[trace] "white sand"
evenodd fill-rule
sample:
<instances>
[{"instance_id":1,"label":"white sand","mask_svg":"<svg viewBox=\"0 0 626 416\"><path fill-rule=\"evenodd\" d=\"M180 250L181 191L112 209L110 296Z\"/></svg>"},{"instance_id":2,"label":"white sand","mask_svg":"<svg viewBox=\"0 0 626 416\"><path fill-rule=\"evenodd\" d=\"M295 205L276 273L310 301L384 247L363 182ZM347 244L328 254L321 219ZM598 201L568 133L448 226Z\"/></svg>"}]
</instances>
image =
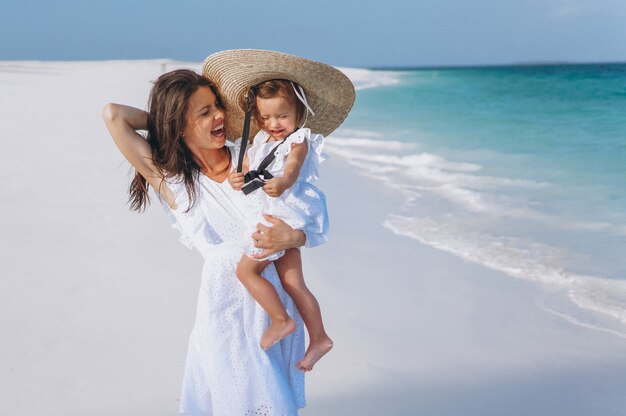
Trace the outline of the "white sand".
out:
<instances>
[{"instance_id":1,"label":"white sand","mask_svg":"<svg viewBox=\"0 0 626 416\"><path fill-rule=\"evenodd\" d=\"M0 416L175 415L188 335L192 326L201 265L201 256L179 244L159 206L154 205L143 215L129 212L125 202L129 168L112 143L101 120L100 111L105 102L114 101L144 107L152 78L179 65L169 61L62 63L0 62L0 172L4 180L0 274ZM307 378L308 406L301 415L626 415L626 340L615 335L573 324L547 311L544 306L551 295L547 289L500 275L391 233L381 225L401 197L345 167L337 156L324 165L320 186L327 194L331 216L331 240L326 246L304 252L307 281L320 301L329 331L336 341L336 348Z\"/></svg>"}]
</instances>

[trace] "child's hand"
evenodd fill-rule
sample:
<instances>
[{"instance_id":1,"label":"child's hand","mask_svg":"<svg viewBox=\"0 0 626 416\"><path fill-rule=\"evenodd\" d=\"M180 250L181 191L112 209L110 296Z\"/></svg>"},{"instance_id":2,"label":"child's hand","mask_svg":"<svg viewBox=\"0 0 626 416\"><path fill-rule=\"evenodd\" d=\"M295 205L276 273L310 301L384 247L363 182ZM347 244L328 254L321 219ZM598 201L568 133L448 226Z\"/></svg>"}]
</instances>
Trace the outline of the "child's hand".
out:
<instances>
[{"instance_id":1,"label":"child's hand","mask_svg":"<svg viewBox=\"0 0 626 416\"><path fill-rule=\"evenodd\" d=\"M266 182L263 188L264 192L269 196L273 197L277 197L281 195L290 185L287 180L283 177L274 177Z\"/></svg>"},{"instance_id":2,"label":"child's hand","mask_svg":"<svg viewBox=\"0 0 626 416\"><path fill-rule=\"evenodd\" d=\"M244 172L240 172L232 171L228 178L228 181L231 186L234 190L241 190L241 189L244 184Z\"/></svg>"}]
</instances>

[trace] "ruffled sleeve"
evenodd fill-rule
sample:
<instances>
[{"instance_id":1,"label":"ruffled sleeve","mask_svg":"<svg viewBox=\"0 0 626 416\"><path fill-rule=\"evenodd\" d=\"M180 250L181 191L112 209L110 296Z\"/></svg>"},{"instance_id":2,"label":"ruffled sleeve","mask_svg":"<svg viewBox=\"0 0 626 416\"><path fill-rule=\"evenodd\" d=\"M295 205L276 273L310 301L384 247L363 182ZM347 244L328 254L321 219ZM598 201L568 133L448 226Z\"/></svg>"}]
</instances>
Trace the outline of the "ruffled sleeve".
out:
<instances>
[{"instance_id":1,"label":"ruffled sleeve","mask_svg":"<svg viewBox=\"0 0 626 416\"><path fill-rule=\"evenodd\" d=\"M306 228L302 231L304 231L306 238L305 247L312 248L320 245L328 241L328 232L327 228L322 232L317 232L317 230L311 230Z\"/></svg>"},{"instance_id":2,"label":"ruffled sleeve","mask_svg":"<svg viewBox=\"0 0 626 416\"><path fill-rule=\"evenodd\" d=\"M250 166L256 166L260 161L256 161L256 153L261 146L266 142L269 137L268 133L262 130L260 130L253 139L252 143L248 146L246 151ZM239 149L240 147L241 139L237 141Z\"/></svg>"},{"instance_id":3,"label":"ruffled sleeve","mask_svg":"<svg viewBox=\"0 0 626 416\"><path fill-rule=\"evenodd\" d=\"M180 211L184 203L186 208L189 200L181 195L180 184L175 180L169 179L166 184L174 194L177 207L176 210L171 209L165 201L158 195L159 199L171 226L180 233L179 242L188 248L193 250L194 246L191 236L185 231L185 228L177 218L176 211Z\"/></svg>"},{"instance_id":4,"label":"ruffled sleeve","mask_svg":"<svg viewBox=\"0 0 626 416\"><path fill-rule=\"evenodd\" d=\"M320 134L311 133L308 138L309 140L309 151L307 155L309 166L307 167L305 162L304 168L305 172L301 173L301 177L308 182L316 181L319 177L319 165L323 162L328 159L328 155L323 152L324 142L324 136Z\"/></svg>"},{"instance_id":5,"label":"ruffled sleeve","mask_svg":"<svg viewBox=\"0 0 626 416\"><path fill-rule=\"evenodd\" d=\"M189 210L190 200L184 182L179 178L168 179L168 186L175 196L176 205L176 209L171 209L164 200L160 199L164 209L172 227L180 233L179 242L191 249L195 248L204 255L212 247L223 242L221 238L209 223L202 208L202 204L197 200Z\"/></svg>"},{"instance_id":6,"label":"ruffled sleeve","mask_svg":"<svg viewBox=\"0 0 626 416\"><path fill-rule=\"evenodd\" d=\"M231 171L235 169L236 169L238 161L240 149L241 149L241 138L240 138L233 142L229 141L226 141L225 145L230 152L231 156Z\"/></svg>"},{"instance_id":7,"label":"ruffled sleeve","mask_svg":"<svg viewBox=\"0 0 626 416\"><path fill-rule=\"evenodd\" d=\"M286 139L285 143L278 148L276 152L276 161L273 168L277 171L282 171L287 157L291 151L292 145L301 143L307 140L308 150L306 158L299 175L299 180L303 180L311 183L319 179L319 164L328 159L328 155L323 152L324 140L324 135L312 133L309 128L300 128L293 133Z\"/></svg>"},{"instance_id":8,"label":"ruffled sleeve","mask_svg":"<svg viewBox=\"0 0 626 416\"><path fill-rule=\"evenodd\" d=\"M194 247L193 243L190 237L186 234L184 229L179 222L171 209L165 201L161 200L163 208L170 223L173 228L181 234L178 239L180 243L192 250Z\"/></svg>"}]
</instances>

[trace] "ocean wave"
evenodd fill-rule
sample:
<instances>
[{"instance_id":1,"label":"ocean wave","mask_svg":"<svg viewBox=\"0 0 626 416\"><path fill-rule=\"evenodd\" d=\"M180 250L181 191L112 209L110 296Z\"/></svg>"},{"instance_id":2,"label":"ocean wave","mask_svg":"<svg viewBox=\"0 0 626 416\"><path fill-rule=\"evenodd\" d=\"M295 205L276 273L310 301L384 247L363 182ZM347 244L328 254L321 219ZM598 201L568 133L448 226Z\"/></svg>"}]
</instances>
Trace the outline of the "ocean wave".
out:
<instances>
[{"instance_id":1,"label":"ocean wave","mask_svg":"<svg viewBox=\"0 0 626 416\"><path fill-rule=\"evenodd\" d=\"M352 165L358 168L369 176L378 179L410 196L425 193L436 195L461 208L477 213L487 214L503 218L521 219L542 223L548 226L565 230L573 230L593 232L603 232L620 236L626 236L626 226L598 221L593 222L572 220L560 215L551 215L533 207L534 203L528 201L523 191L532 191L551 190L553 183L524 179L501 177L481 174L483 168L480 164L451 161L441 156L426 152L411 153L419 147L417 143L381 140L379 134L371 132L351 131L340 130L327 140L325 149L330 153L344 158Z\"/></svg>"},{"instance_id":2,"label":"ocean wave","mask_svg":"<svg viewBox=\"0 0 626 416\"><path fill-rule=\"evenodd\" d=\"M506 274L510 276L560 287L566 290L569 298L581 308L604 314L626 324L626 281L605 279L600 277L579 275L567 272L560 263L565 254L562 249L555 247L518 238L491 235L470 230L456 224L444 223L428 218L414 218L392 215L383 225L395 233L415 239L426 245L451 253L465 260Z\"/></svg>"},{"instance_id":3,"label":"ocean wave","mask_svg":"<svg viewBox=\"0 0 626 416\"><path fill-rule=\"evenodd\" d=\"M383 136L370 132L340 130L327 141L326 151L344 159L362 173L402 192L406 199L403 216L391 214L384 225L394 233L415 239L430 246L453 254L467 261L519 278L563 288L572 302L581 309L601 313L626 324L626 281L606 278L568 270L568 261L581 255L567 249L567 239L580 237L579 232L602 233L606 235L626 235L625 226L599 221L585 221L559 214L551 202L560 197L559 189L551 183L526 179L484 175L482 164L451 160L439 155L419 151L421 147L418 143L383 140ZM554 247L554 241L563 241L563 247Z\"/></svg>"},{"instance_id":4,"label":"ocean wave","mask_svg":"<svg viewBox=\"0 0 626 416\"><path fill-rule=\"evenodd\" d=\"M351 149L350 148L376 149L399 150L410 150L416 148L416 144L397 141L383 141L379 139L380 135L375 133L364 131L342 129L339 137L336 133L326 138L326 145L330 145L331 147Z\"/></svg>"},{"instance_id":5,"label":"ocean wave","mask_svg":"<svg viewBox=\"0 0 626 416\"><path fill-rule=\"evenodd\" d=\"M351 80L354 85L356 90L361 90L386 86L395 85L399 83L403 72L393 71L385 71L356 68L336 68L343 72Z\"/></svg>"}]
</instances>

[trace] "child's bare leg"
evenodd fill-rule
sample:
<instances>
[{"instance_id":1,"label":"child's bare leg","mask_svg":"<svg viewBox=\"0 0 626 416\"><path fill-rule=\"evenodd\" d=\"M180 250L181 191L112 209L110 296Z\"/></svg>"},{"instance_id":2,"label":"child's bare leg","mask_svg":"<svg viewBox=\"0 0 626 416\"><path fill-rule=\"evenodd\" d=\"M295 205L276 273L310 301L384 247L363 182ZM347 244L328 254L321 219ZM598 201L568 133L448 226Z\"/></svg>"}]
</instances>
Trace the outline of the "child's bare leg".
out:
<instances>
[{"instance_id":1,"label":"child's bare leg","mask_svg":"<svg viewBox=\"0 0 626 416\"><path fill-rule=\"evenodd\" d=\"M236 273L238 278L263 309L267 312L271 319L271 324L261 338L261 347L266 350L279 341L291 333L296 329L296 323L288 315L274 287L271 283L261 276L261 273L270 262L253 260L243 255L237 267Z\"/></svg>"},{"instance_id":2,"label":"child's bare leg","mask_svg":"<svg viewBox=\"0 0 626 416\"><path fill-rule=\"evenodd\" d=\"M326 332L324 328L319 305L316 299L307 287L304 281L300 252L298 249L288 249L282 257L275 261L275 265L285 289L294 301L303 319L309 334L310 342L304 357L296 366L303 371L310 371L318 360L333 348L333 342Z\"/></svg>"}]
</instances>

